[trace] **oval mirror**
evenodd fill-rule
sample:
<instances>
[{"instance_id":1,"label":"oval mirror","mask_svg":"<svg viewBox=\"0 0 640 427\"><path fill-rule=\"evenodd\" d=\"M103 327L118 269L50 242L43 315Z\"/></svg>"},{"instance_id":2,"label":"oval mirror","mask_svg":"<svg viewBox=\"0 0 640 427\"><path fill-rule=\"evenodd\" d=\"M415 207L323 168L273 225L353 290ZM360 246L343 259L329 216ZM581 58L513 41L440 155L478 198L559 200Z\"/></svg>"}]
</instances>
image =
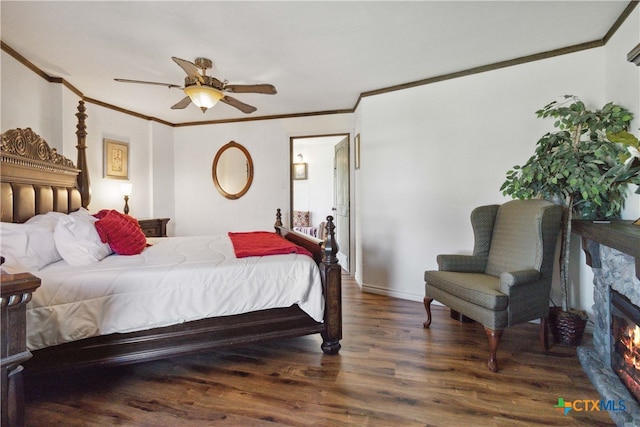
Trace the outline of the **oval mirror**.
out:
<instances>
[{"instance_id":1,"label":"oval mirror","mask_svg":"<svg viewBox=\"0 0 640 427\"><path fill-rule=\"evenodd\" d=\"M253 165L251 156L244 146L232 141L219 149L214 159L212 170L213 181L216 188L220 194L229 199L237 199L247 192L253 180Z\"/></svg>"}]
</instances>

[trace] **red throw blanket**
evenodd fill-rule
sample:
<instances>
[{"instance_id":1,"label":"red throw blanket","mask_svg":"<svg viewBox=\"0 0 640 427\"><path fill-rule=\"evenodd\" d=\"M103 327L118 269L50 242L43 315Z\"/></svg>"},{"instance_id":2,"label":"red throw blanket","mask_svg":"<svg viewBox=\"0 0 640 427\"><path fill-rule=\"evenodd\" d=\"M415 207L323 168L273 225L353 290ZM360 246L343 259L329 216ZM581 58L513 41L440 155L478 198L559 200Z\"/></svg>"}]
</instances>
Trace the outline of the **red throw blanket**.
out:
<instances>
[{"instance_id":1,"label":"red throw blanket","mask_svg":"<svg viewBox=\"0 0 640 427\"><path fill-rule=\"evenodd\" d=\"M306 249L287 240L274 232L257 231L255 232L229 232L228 234L232 242L234 249L237 258L256 256L262 256L294 253L307 255L313 258L311 252Z\"/></svg>"}]
</instances>

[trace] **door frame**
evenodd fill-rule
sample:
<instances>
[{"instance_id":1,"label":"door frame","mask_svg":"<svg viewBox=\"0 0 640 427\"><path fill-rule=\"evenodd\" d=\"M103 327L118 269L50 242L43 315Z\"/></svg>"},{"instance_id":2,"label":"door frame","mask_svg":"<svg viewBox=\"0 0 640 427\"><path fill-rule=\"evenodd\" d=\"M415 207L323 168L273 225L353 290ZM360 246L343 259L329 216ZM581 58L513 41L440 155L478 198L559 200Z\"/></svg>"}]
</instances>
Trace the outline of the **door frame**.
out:
<instances>
[{"instance_id":1,"label":"door frame","mask_svg":"<svg viewBox=\"0 0 640 427\"><path fill-rule=\"evenodd\" d=\"M348 272L351 274L354 264L354 246L355 226L354 222L353 183L352 138L352 134L346 130L345 132L310 134L289 137L289 219L289 224L292 224L293 218L294 193L293 178L294 148L294 143L296 140L321 138L328 137L338 137L347 138L347 143L349 154L349 214L348 218L349 224L349 235L348 233L349 246L348 251L342 251L347 253L349 261ZM334 188L334 183L332 182L330 187Z\"/></svg>"}]
</instances>

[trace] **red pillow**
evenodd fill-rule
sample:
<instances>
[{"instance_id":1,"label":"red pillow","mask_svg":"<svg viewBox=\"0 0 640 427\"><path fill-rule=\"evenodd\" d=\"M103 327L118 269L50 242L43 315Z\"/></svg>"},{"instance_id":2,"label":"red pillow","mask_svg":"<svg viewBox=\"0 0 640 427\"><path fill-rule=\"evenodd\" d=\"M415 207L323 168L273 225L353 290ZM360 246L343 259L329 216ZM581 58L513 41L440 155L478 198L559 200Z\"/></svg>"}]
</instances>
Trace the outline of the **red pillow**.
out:
<instances>
[{"instance_id":1,"label":"red pillow","mask_svg":"<svg viewBox=\"0 0 640 427\"><path fill-rule=\"evenodd\" d=\"M122 214L115 210L102 210L95 215L99 220L95 222L96 229L103 243L108 243L111 248L116 254L123 255L133 255L141 253L146 246L146 238L137 220L129 215Z\"/></svg>"}]
</instances>

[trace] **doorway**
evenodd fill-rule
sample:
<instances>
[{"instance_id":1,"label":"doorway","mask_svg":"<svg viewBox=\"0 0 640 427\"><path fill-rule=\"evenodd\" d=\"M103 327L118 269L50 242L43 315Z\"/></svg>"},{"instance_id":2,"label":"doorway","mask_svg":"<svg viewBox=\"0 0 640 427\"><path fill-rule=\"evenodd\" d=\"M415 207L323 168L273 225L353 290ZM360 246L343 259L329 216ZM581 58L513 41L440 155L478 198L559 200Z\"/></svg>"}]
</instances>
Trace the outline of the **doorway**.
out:
<instances>
[{"instance_id":1,"label":"doorway","mask_svg":"<svg viewBox=\"0 0 640 427\"><path fill-rule=\"evenodd\" d=\"M290 138L291 179L290 212L290 223L293 227L293 212L309 212L309 225L311 232L325 221L328 215L333 215L336 228L336 240L339 246L338 259L344 269L349 272L351 247L350 236L350 206L349 133L342 134L319 135Z\"/></svg>"}]
</instances>

